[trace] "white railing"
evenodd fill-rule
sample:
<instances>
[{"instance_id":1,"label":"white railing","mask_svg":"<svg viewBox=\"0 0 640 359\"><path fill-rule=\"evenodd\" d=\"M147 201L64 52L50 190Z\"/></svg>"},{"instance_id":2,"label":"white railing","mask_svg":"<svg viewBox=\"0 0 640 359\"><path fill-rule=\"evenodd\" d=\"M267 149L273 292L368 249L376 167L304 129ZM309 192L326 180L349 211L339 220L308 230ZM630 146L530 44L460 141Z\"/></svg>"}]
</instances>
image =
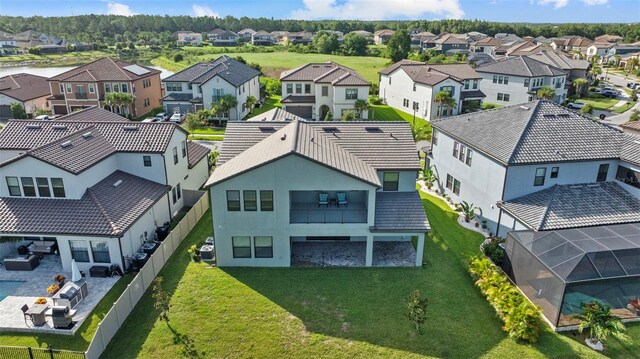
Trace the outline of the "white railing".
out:
<instances>
[{"instance_id":1,"label":"white railing","mask_svg":"<svg viewBox=\"0 0 640 359\"><path fill-rule=\"evenodd\" d=\"M100 323L85 353L85 359L98 359L143 295L173 253L194 227L209 207L209 196L205 193L200 199L189 211L177 226L173 229L130 283Z\"/></svg>"}]
</instances>

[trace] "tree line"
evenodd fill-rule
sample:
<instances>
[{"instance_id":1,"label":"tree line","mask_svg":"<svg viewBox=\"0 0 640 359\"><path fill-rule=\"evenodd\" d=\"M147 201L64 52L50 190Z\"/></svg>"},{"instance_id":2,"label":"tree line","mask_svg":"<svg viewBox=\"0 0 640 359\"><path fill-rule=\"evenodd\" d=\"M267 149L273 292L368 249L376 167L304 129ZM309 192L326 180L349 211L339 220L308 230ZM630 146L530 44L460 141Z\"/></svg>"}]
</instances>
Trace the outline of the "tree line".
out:
<instances>
[{"instance_id":1,"label":"tree line","mask_svg":"<svg viewBox=\"0 0 640 359\"><path fill-rule=\"evenodd\" d=\"M33 30L60 37L73 39L79 41L112 43L118 35L137 41L139 36L154 38L160 42L176 31L187 30L204 33L219 28L236 31L246 28L269 31L287 31L291 32L304 31L336 30L345 33L356 30L365 30L371 32L382 29L405 30L417 29L438 34L446 32L451 33L462 33L476 31L492 36L498 33L513 33L519 36L534 36L554 37L569 35L584 36L592 39L603 34L613 34L622 36L625 42L640 41L640 26L636 24L553 24L503 23L475 20L445 20L429 21L425 20L405 21L390 20L385 21L335 20L314 21L285 19L236 17L228 16L222 18L158 15L138 15L129 17L114 15L92 15L65 17L44 17L40 16L28 17L0 16L0 30L12 33Z\"/></svg>"}]
</instances>

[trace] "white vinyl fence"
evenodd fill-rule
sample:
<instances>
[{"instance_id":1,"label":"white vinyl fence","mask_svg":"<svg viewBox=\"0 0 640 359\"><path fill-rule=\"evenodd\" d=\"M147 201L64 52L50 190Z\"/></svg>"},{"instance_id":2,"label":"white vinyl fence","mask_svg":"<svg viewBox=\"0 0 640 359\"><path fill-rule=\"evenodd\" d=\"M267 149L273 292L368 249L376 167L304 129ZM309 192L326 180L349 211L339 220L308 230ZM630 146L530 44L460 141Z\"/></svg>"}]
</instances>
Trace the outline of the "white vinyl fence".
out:
<instances>
[{"instance_id":1,"label":"white vinyl fence","mask_svg":"<svg viewBox=\"0 0 640 359\"><path fill-rule=\"evenodd\" d=\"M180 222L169 234L131 282L100 323L85 354L86 359L98 359L116 333L160 271L179 245L187 236L209 207L209 196L205 193Z\"/></svg>"}]
</instances>

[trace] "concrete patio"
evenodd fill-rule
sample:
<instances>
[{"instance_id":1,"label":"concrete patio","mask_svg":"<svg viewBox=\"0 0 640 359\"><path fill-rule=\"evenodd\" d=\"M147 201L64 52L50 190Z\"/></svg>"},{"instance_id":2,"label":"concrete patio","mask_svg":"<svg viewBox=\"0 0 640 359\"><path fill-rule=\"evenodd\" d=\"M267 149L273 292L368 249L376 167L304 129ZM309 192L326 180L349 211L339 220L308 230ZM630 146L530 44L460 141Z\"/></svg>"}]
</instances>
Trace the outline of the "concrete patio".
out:
<instances>
[{"instance_id":1,"label":"concrete patio","mask_svg":"<svg viewBox=\"0 0 640 359\"><path fill-rule=\"evenodd\" d=\"M70 281L72 273L63 271L59 256L53 255L45 255L39 266L32 271L8 271L0 265L0 281L21 281L25 282L12 293L0 302L0 332L54 333L59 334L73 335L99 302L120 278L116 276L108 278L98 278L86 276L85 280L89 291L88 296L74 308L78 312L72 317L75 324L71 329L53 329L51 318L47 316L47 324L39 327L35 326L29 321L25 322L21 307L26 303L30 308L39 297L44 297L48 299L48 305L52 306L52 301L46 290L48 286L55 283L53 277L58 274L62 274Z\"/></svg>"},{"instance_id":2,"label":"concrete patio","mask_svg":"<svg viewBox=\"0 0 640 359\"><path fill-rule=\"evenodd\" d=\"M293 242L292 247L292 256L291 265L302 267L365 267L366 241L357 242L328 242L324 243L314 242ZM388 267L411 267L415 266L415 259L416 253L412 243L409 241L374 241L373 248L373 266Z\"/></svg>"}]
</instances>

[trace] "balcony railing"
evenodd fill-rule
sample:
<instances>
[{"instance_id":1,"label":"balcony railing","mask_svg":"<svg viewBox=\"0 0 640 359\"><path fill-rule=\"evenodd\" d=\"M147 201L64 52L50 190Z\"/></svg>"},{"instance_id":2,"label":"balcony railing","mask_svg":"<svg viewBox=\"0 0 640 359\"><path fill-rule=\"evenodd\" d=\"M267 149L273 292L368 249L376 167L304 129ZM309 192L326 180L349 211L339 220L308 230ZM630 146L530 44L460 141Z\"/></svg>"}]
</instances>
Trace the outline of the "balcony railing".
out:
<instances>
[{"instance_id":1,"label":"balcony railing","mask_svg":"<svg viewBox=\"0 0 640 359\"><path fill-rule=\"evenodd\" d=\"M333 202L326 206L318 207L318 203L292 203L290 211L290 224L307 224L330 223L352 224L355 223L367 223L367 210L365 205L360 203L351 203L347 206L338 206Z\"/></svg>"},{"instance_id":2,"label":"balcony railing","mask_svg":"<svg viewBox=\"0 0 640 359\"><path fill-rule=\"evenodd\" d=\"M75 98L78 99L87 99L87 93L75 93Z\"/></svg>"}]
</instances>

